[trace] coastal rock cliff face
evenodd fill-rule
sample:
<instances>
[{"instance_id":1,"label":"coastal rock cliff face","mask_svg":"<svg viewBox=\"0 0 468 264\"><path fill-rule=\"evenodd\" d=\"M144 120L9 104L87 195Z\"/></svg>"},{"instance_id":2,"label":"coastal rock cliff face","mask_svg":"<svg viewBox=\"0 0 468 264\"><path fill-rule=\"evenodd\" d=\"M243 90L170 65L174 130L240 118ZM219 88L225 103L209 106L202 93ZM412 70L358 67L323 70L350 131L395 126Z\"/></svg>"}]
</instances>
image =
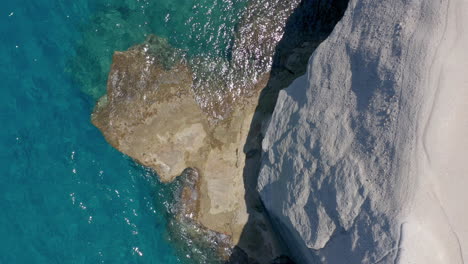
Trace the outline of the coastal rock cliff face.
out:
<instances>
[{"instance_id":1,"label":"coastal rock cliff face","mask_svg":"<svg viewBox=\"0 0 468 264\"><path fill-rule=\"evenodd\" d=\"M468 181L466 157L468 125L467 112L468 71L467 2L462 0L444 1L351 0L344 16L328 39L323 42L310 58L307 74L297 79L288 88L281 91L263 142L263 154L258 186L261 198L276 228L285 240L298 263L463 263L468 259L468 214L465 208L468 198L464 190Z\"/></svg>"}]
</instances>

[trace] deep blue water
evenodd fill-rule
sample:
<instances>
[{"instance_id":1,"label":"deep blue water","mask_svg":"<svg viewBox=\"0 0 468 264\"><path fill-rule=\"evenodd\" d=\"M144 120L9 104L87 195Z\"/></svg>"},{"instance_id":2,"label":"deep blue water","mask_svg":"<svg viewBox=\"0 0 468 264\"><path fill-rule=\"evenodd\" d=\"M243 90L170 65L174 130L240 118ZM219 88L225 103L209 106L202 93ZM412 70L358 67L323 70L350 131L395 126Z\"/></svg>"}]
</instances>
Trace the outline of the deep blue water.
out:
<instances>
[{"instance_id":1,"label":"deep blue water","mask_svg":"<svg viewBox=\"0 0 468 264\"><path fill-rule=\"evenodd\" d=\"M168 240L166 205L171 202L170 188L159 183L151 172L139 166L107 144L98 130L90 124L90 114L97 98L105 89L105 80L113 50L125 49L144 39L146 34L155 33L168 37L173 45L198 52L205 50L222 51L230 36L210 41L203 41L222 24L239 16L231 1L193 1L83 0L5 0L0 11L0 263L185 263L185 259ZM223 16L216 15L210 20L205 9L214 5ZM221 27L228 32L235 22Z\"/></svg>"}]
</instances>

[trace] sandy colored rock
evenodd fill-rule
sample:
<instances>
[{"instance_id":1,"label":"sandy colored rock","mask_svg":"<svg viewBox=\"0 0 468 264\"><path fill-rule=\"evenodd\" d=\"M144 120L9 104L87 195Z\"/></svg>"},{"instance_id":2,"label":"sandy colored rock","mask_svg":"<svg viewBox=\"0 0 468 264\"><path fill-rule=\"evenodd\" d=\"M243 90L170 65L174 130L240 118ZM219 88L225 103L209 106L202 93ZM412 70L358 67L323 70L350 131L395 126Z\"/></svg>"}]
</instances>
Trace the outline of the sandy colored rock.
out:
<instances>
[{"instance_id":1,"label":"sandy colored rock","mask_svg":"<svg viewBox=\"0 0 468 264\"><path fill-rule=\"evenodd\" d=\"M154 169L162 181L167 182L172 181L187 168L196 169L200 175L198 186L200 191L195 219L201 225L211 230L231 236L232 245L236 245L249 218L245 197L245 186L243 177L245 161L244 146L261 89L266 85L268 74L264 75L251 92L251 96L239 99L231 106L232 112L226 119L213 121L210 116L201 110L192 91L192 73L182 55L178 56L178 51L168 46L165 41L152 36L145 44L136 46L125 52L116 52L109 75L107 95L99 101L92 116L92 121L103 133L106 139L116 148L144 165ZM160 49L159 45L170 50L170 58L178 57L179 61L164 62L168 57L152 54L151 49ZM280 248L274 238L263 240L273 254ZM260 216L258 222L268 222L267 218Z\"/></svg>"},{"instance_id":2,"label":"sandy colored rock","mask_svg":"<svg viewBox=\"0 0 468 264\"><path fill-rule=\"evenodd\" d=\"M113 58L112 70L109 75L108 92L98 105L92 117L93 123L104 132L105 137L113 146L146 166L154 168L163 181L170 181L182 173L185 168L197 165L198 160L204 159L203 148L206 144L207 132L207 123L200 109L193 99L190 88L192 83L191 72L182 60L167 70L161 61L165 58L158 58L149 52L149 43L134 48L126 52L116 52Z\"/></svg>"}]
</instances>

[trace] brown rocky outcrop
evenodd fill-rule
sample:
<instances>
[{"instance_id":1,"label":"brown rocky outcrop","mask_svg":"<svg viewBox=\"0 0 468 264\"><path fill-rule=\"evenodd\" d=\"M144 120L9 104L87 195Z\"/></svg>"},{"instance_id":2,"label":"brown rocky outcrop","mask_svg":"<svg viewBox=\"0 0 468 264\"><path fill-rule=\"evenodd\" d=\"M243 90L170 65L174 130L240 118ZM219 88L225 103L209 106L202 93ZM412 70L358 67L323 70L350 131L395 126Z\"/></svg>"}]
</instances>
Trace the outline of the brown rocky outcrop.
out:
<instances>
[{"instance_id":1,"label":"brown rocky outcrop","mask_svg":"<svg viewBox=\"0 0 468 264\"><path fill-rule=\"evenodd\" d=\"M240 236L249 217L245 198L245 186L243 177L245 161L244 147L261 88L265 86L269 74L264 74L246 97L237 99L235 104L230 105L230 114L223 119L213 121L213 117L203 111L197 103L192 87L192 71L181 52L168 46L164 40L151 36L145 43L134 47L125 52L115 52L109 77L107 95L100 99L92 116L92 121L103 133L109 143L138 162L155 170L162 181L170 182L187 168L192 168L201 173L197 182L198 194L192 217L197 223L206 228L230 236L232 245L238 244ZM262 227L257 236L268 236L262 240L262 244L252 245L250 251L247 245L244 250L250 255L255 255L252 251L265 252L264 247L269 251L266 258L280 254L282 250L269 228L268 218L260 216L258 223ZM170 56L163 56L159 53L154 54L152 50L159 50L164 48ZM181 193L186 199L190 190ZM257 257L262 258L263 253Z\"/></svg>"},{"instance_id":2,"label":"brown rocky outcrop","mask_svg":"<svg viewBox=\"0 0 468 264\"><path fill-rule=\"evenodd\" d=\"M151 35L143 45L138 45L124 52L115 52L109 77L107 94L98 102L91 120L98 127L113 146L142 164L154 169L162 181L170 182L189 168L195 173L181 191L181 209L176 212L179 223L208 231L195 233L213 238L225 247L226 236L230 238L230 246L236 245L229 263L269 263L274 259L287 253L279 238L275 234L256 190L263 133L273 110L279 91L305 72L307 60L312 52L329 33L344 11L346 0L317 1L281 0L266 1L252 0L237 29L230 54L227 58L213 58L198 56L189 58L181 51L173 48L164 40ZM276 259L278 263L284 263L288 258L282 257Z\"/></svg>"}]
</instances>

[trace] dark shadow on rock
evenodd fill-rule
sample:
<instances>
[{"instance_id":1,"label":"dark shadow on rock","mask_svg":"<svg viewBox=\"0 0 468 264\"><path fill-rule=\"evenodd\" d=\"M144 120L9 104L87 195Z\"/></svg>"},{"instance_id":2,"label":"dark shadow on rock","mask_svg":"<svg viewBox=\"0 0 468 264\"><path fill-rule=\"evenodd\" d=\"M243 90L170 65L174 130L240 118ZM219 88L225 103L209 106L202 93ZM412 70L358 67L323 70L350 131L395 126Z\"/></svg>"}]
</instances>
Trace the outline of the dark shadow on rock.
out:
<instances>
[{"instance_id":1,"label":"dark shadow on rock","mask_svg":"<svg viewBox=\"0 0 468 264\"><path fill-rule=\"evenodd\" d=\"M261 93L255 113L251 123L249 132L244 149L246 157L244 170L245 200L248 208L249 218L238 243L226 264L250 264L254 263L283 264L290 264L294 263L288 255L287 245L283 243L277 232L270 232L275 230L275 225L271 223L257 190L257 183L261 160L261 144L268 121L273 112L280 90L287 87L298 77L306 72L308 61L313 52L330 34L337 23L343 16L348 4L348 0L302 0L299 6L288 19L285 28L285 32L275 50L270 77L266 86Z\"/></svg>"}]
</instances>

